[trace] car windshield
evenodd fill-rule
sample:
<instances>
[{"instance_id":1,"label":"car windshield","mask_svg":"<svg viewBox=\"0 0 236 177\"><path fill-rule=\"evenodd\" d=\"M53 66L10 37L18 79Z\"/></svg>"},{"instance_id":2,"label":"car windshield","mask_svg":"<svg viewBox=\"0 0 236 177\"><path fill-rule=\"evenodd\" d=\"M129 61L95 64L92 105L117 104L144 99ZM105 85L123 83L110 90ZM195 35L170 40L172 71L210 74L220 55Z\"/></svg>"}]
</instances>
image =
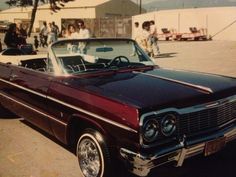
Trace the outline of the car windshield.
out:
<instances>
[{"instance_id":1,"label":"car windshield","mask_svg":"<svg viewBox=\"0 0 236 177\"><path fill-rule=\"evenodd\" d=\"M51 49L55 57L57 62L62 69L67 73L89 72L93 72L101 70L119 69L128 68L126 67L132 68L149 66L154 64L150 58L139 48L133 40L125 39L89 39L85 40L66 40L60 41L52 45Z\"/></svg>"}]
</instances>

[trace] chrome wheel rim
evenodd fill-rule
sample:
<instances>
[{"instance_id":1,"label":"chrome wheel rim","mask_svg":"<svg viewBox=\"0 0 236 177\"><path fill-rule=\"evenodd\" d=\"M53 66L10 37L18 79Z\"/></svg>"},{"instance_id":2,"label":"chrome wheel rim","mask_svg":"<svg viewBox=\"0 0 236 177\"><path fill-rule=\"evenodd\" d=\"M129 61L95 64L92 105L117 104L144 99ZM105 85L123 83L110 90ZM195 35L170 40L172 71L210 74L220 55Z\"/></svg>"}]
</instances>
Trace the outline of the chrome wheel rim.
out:
<instances>
[{"instance_id":1,"label":"chrome wheel rim","mask_svg":"<svg viewBox=\"0 0 236 177\"><path fill-rule=\"evenodd\" d=\"M80 141L77 153L78 158L80 167L82 172L85 177L98 177L101 167L101 160L99 150L94 141L89 138L85 138Z\"/></svg>"}]
</instances>

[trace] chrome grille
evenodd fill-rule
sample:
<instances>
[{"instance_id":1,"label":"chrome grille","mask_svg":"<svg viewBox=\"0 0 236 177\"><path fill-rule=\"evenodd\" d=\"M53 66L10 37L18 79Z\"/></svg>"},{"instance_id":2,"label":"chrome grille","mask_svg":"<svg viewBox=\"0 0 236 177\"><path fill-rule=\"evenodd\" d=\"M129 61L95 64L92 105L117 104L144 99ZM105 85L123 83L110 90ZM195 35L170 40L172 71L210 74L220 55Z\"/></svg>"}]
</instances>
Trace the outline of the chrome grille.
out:
<instances>
[{"instance_id":1,"label":"chrome grille","mask_svg":"<svg viewBox=\"0 0 236 177\"><path fill-rule=\"evenodd\" d=\"M179 121L179 135L183 135L184 134L187 136L189 136L204 132L205 131L216 128L225 124L235 119L236 119L236 102L231 102L223 104L222 104L216 107L202 110L200 111L184 114L181 115Z\"/></svg>"}]
</instances>

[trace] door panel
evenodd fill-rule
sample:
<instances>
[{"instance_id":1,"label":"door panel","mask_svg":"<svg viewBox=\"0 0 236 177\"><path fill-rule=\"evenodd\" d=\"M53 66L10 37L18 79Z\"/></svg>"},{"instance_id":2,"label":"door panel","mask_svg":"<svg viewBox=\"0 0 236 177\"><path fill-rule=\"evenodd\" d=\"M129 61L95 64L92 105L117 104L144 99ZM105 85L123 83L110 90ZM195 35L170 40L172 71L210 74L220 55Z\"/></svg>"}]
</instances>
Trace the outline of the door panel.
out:
<instances>
[{"instance_id":1,"label":"door panel","mask_svg":"<svg viewBox=\"0 0 236 177\"><path fill-rule=\"evenodd\" d=\"M17 113L37 126L41 128L50 133L51 133L51 130L48 118L51 116L47 114L47 109L48 107L46 98L47 96L47 91L49 87L51 80L51 76L44 72L39 72L31 69L27 69L23 67L13 66L12 64L12 72L9 78L8 90L4 92L13 99L10 100L20 105L16 109Z\"/></svg>"}]
</instances>

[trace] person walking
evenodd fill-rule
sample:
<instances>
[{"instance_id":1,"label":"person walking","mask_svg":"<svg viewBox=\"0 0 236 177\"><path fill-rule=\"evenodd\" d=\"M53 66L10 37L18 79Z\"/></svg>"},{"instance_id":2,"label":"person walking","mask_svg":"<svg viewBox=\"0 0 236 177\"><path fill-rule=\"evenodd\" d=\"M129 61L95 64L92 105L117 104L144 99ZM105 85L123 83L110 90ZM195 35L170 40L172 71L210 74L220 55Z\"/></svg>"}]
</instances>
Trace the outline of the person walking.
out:
<instances>
[{"instance_id":1,"label":"person walking","mask_svg":"<svg viewBox=\"0 0 236 177\"><path fill-rule=\"evenodd\" d=\"M55 35L55 41L59 40L58 39L59 33L60 33L59 28L55 23L56 22L52 21L52 25L54 29Z\"/></svg>"},{"instance_id":2,"label":"person walking","mask_svg":"<svg viewBox=\"0 0 236 177\"><path fill-rule=\"evenodd\" d=\"M45 22L43 22L43 26L41 28L40 33L40 37L42 45L42 47L46 47L45 46L47 47L48 45L47 40L48 42L48 30L47 23Z\"/></svg>"},{"instance_id":3,"label":"person walking","mask_svg":"<svg viewBox=\"0 0 236 177\"><path fill-rule=\"evenodd\" d=\"M37 51L39 46L39 41L37 36L35 34L34 39L34 46Z\"/></svg>"},{"instance_id":4,"label":"person walking","mask_svg":"<svg viewBox=\"0 0 236 177\"><path fill-rule=\"evenodd\" d=\"M49 23L48 34L48 44L54 43L56 40L56 30L52 23Z\"/></svg>"},{"instance_id":5,"label":"person walking","mask_svg":"<svg viewBox=\"0 0 236 177\"><path fill-rule=\"evenodd\" d=\"M151 43L153 54L154 59L156 56L157 58L160 53L160 51L158 43L157 33L157 29L155 25L155 23L152 19L152 21L150 21L150 39L149 39Z\"/></svg>"}]
</instances>

